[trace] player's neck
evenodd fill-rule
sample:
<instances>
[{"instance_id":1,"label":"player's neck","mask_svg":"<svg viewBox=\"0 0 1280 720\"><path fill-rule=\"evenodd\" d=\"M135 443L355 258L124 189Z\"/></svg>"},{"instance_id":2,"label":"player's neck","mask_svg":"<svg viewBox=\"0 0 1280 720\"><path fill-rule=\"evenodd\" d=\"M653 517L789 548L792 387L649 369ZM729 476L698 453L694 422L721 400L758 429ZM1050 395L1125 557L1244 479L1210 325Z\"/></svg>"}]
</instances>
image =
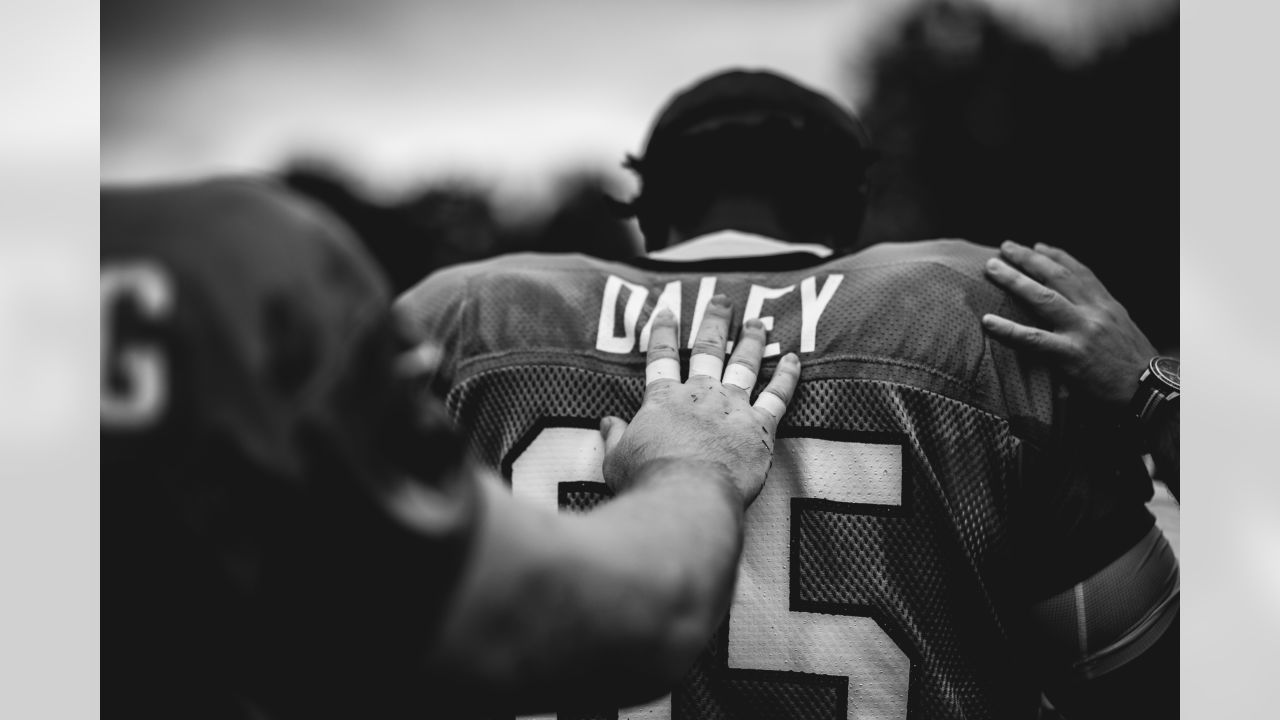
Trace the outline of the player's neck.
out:
<instances>
[{"instance_id":1,"label":"player's neck","mask_svg":"<svg viewBox=\"0 0 1280 720\"><path fill-rule=\"evenodd\" d=\"M672 229L671 245L722 230L734 230L791 242L801 242L802 238L797 237L784 226L774 208L764 199L749 196L735 195L722 198L713 203L698 221L684 228Z\"/></svg>"}]
</instances>

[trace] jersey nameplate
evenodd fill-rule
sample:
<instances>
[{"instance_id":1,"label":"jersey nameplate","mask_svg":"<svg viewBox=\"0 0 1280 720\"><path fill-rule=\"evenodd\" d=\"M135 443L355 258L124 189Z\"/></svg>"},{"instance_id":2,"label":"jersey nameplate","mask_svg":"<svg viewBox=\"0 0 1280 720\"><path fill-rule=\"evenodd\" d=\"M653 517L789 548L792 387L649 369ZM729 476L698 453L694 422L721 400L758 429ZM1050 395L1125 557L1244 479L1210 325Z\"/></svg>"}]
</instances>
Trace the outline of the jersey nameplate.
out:
<instances>
[{"instance_id":1,"label":"jersey nameplate","mask_svg":"<svg viewBox=\"0 0 1280 720\"><path fill-rule=\"evenodd\" d=\"M676 317L680 334L687 339L687 346L692 348L696 329L701 323L707 305L716 293L717 277L710 276L699 279L695 302L690 314L682 313L683 281L671 281L657 291L609 274L602 294L596 344L596 350L620 355L647 351L654 316L663 308L669 308ZM758 318L770 334L775 330L775 322L799 326L799 353L815 351L819 320L842 282L843 274L829 274L819 283L819 276L810 276L795 284L777 288L754 284L749 285L741 320ZM800 314L792 312L775 316L772 308L789 299L791 308L798 291ZM769 342L764 349L764 358L781 355L783 350L779 342ZM651 292L657 292L657 299L645 314L644 310ZM618 308L624 297L625 303L620 314Z\"/></svg>"}]
</instances>

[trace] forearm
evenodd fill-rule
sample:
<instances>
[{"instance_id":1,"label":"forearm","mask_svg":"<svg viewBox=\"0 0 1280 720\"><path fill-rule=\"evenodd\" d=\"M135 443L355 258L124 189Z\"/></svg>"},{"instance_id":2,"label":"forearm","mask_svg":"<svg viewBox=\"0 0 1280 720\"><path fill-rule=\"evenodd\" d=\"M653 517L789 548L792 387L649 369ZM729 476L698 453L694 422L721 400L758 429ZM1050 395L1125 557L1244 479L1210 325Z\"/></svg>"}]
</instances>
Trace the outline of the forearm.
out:
<instances>
[{"instance_id":1,"label":"forearm","mask_svg":"<svg viewBox=\"0 0 1280 720\"><path fill-rule=\"evenodd\" d=\"M582 524L575 528L584 547L593 548L588 561L595 564L579 588L585 613L562 629L566 633L590 633L595 639L574 648L568 645L563 660L569 666L580 665L595 673L603 697L625 698L622 704L645 701L669 691L685 674L725 616L731 603L743 536L743 500L720 466L686 462L661 461L649 464L640 472L653 477L592 514L581 518ZM616 663L602 666L593 657L603 653ZM600 581L585 580L589 574Z\"/></svg>"},{"instance_id":2,"label":"forearm","mask_svg":"<svg viewBox=\"0 0 1280 720\"><path fill-rule=\"evenodd\" d=\"M486 513L468 574L457 594L438 645L432 672L447 674L452 689L485 687L484 697L504 703L503 710L544 710L570 702L577 705L634 703L659 695L682 676L722 618L731 598L742 533L742 499L714 467L700 464L663 462L646 466L634 488L587 516L551 515L523 505L494 483L486 483Z\"/></svg>"}]
</instances>

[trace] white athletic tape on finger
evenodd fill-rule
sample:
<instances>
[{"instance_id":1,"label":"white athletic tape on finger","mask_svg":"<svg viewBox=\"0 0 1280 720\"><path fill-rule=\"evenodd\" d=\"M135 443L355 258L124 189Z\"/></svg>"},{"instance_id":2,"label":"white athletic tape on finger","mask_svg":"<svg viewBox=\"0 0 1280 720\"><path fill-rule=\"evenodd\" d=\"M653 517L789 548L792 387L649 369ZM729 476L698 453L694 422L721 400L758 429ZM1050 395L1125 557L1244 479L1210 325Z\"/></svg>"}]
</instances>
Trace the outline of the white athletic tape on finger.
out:
<instances>
[{"instance_id":1,"label":"white athletic tape on finger","mask_svg":"<svg viewBox=\"0 0 1280 720\"><path fill-rule=\"evenodd\" d=\"M680 382L680 368L679 361L674 358L659 358L646 364L646 386L659 380L670 379Z\"/></svg>"},{"instance_id":2,"label":"white athletic tape on finger","mask_svg":"<svg viewBox=\"0 0 1280 720\"><path fill-rule=\"evenodd\" d=\"M724 373L723 382L724 385L731 385L748 391L754 387L757 377L756 372L744 364L735 362L729 364Z\"/></svg>"},{"instance_id":3,"label":"white athletic tape on finger","mask_svg":"<svg viewBox=\"0 0 1280 720\"><path fill-rule=\"evenodd\" d=\"M723 359L717 357L706 353L699 353L691 356L689 377L701 375L719 379L724 369Z\"/></svg>"},{"instance_id":4,"label":"white athletic tape on finger","mask_svg":"<svg viewBox=\"0 0 1280 720\"><path fill-rule=\"evenodd\" d=\"M775 418L780 418L785 412L786 406L782 399L772 392L766 390L759 395L754 404L755 408L763 411L769 414Z\"/></svg>"}]
</instances>

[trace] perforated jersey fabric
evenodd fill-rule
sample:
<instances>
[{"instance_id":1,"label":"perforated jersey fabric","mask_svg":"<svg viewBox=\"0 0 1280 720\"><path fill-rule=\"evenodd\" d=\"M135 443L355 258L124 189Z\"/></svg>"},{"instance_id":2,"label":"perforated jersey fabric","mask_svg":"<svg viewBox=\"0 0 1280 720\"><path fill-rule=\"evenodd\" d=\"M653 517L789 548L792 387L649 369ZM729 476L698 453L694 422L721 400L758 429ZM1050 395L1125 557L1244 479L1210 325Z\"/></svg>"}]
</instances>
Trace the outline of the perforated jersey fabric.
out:
<instances>
[{"instance_id":1,"label":"perforated jersey fabric","mask_svg":"<svg viewBox=\"0 0 1280 720\"><path fill-rule=\"evenodd\" d=\"M1151 488L1139 463L1130 468L1086 408L1078 411L1048 369L985 339L978 321L988 311L1023 320L1023 313L982 277L982 264L994 251L956 240L880 246L832 260L727 259L709 263L609 263L579 256L518 255L446 270L402 296L396 307L410 334L440 342L446 351L440 379L451 415L470 432L472 449L527 497L556 497L562 511L585 511L608 494L590 478L556 475L578 436L584 453L600 417L634 415L643 397L644 325L660 303L677 311L686 372L689 338L701 297L724 292L735 307L734 337L747 310L771 324L768 341L779 345L766 357L759 390L783 352L799 352L802 380L781 426L777 455L761 498L750 508L734 606L705 653L670 698L617 716L663 718L1036 718L1040 700L1027 649L1026 614L1031 601L1071 585L1116 558L1152 525L1143 504ZM558 483L557 495L524 490L540 483ZM576 428L577 435L549 435L549 428Z\"/></svg>"}]
</instances>

